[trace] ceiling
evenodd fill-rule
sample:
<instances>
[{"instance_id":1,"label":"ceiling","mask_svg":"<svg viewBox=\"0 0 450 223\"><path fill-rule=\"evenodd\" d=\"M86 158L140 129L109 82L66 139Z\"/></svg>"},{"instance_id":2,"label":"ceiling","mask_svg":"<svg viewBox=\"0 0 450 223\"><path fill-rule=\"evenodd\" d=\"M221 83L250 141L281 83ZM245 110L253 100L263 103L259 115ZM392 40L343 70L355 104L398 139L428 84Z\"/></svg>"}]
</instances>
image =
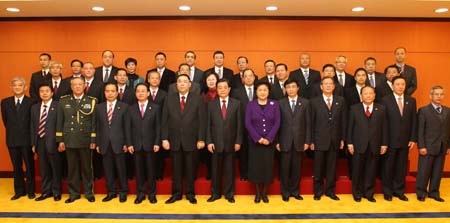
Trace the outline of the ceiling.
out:
<instances>
[{"instance_id":1,"label":"ceiling","mask_svg":"<svg viewBox=\"0 0 450 223\"><path fill-rule=\"evenodd\" d=\"M72 17L147 16L271 16L330 17L389 17L412 18L450 18L450 12L440 13L435 13L434 10L441 7L450 8L450 0L0 0L0 17ZM181 11L177 9L181 5L188 5L193 9L189 11ZM274 5L278 6L278 11L266 11L265 6ZM90 10L94 6L100 6L106 9L102 12L97 12ZM351 8L361 6L365 8L364 12L352 12ZM9 12L4 9L11 7L19 8L21 11L17 13Z\"/></svg>"}]
</instances>

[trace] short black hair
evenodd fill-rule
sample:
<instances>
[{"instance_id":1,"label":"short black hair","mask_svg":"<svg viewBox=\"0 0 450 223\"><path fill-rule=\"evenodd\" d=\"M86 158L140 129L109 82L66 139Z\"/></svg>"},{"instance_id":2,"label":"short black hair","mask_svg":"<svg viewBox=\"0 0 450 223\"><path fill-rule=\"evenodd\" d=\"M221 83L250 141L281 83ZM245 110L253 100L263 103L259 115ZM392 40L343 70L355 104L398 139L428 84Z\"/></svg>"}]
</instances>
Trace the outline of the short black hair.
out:
<instances>
[{"instance_id":1,"label":"short black hair","mask_svg":"<svg viewBox=\"0 0 450 223\"><path fill-rule=\"evenodd\" d=\"M38 56L40 57L43 56L47 56L49 59L50 61L52 57L51 56L49 53L42 53Z\"/></svg>"},{"instance_id":2,"label":"short black hair","mask_svg":"<svg viewBox=\"0 0 450 223\"><path fill-rule=\"evenodd\" d=\"M118 68L117 72L115 74L116 76L119 72L120 71L124 71L125 73L126 74L127 74L127 70L123 68Z\"/></svg>"},{"instance_id":3,"label":"short black hair","mask_svg":"<svg viewBox=\"0 0 450 223\"><path fill-rule=\"evenodd\" d=\"M178 71L180 71L181 67L184 66L188 66L190 70L190 66L186 63L181 63L178 67Z\"/></svg>"},{"instance_id":4,"label":"short black hair","mask_svg":"<svg viewBox=\"0 0 450 223\"><path fill-rule=\"evenodd\" d=\"M184 74L181 74L177 76L177 82L179 78L180 79L182 77L186 77L189 81L190 82L191 82L190 77L188 75Z\"/></svg>"},{"instance_id":5,"label":"short black hair","mask_svg":"<svg viewBox=\"0 0 450 223\"><path fill-rule=\"evenodd\" d=\"M53 94L54 90L53 92L53 87L48 83L43 83L39 85L38 90L39 90L43 87L48 87L51 91Z\"/></svg>"},{"instance_id":6,"label":"short black hair","mask_svg":"<svg viewBox=\"0 0 450 223\"><path fill-rule=\"evenodd\" d=\"M328 79L332 80L333 84L335 84L335 82L333 78L331 77L325 77L321 80L320 85L322 85L325 80Z\"/></svg>"},{"instance_id":7,"label":"short black hair","mask_svg":"<svg viewBox=\"0 0 450 223\"><path fill-rule=\"evenodd\" d=\"M148 93L150 91L149 86L148 84L144 83L138 83L135 88L135 92L139 86L144 86L146 89Z\"/></svg>"},{"instance_id":8,"label":"short black hair","mask_svg":"<svg viewBox=\"0 0 450 223\"><path fill-rule=\"evenodd\" d=\"M194 59L196 59L196 55L194 51L190 50L188 51L186 51L184 56L186 59L187 54L192 53L194 55Z\"/></svg>"},{"instance_id":9,"label":"short black hair","mask_svg":"<svg viewBox=\"0 0 450 223\"><path fill-rule=\"evenodd\" d=\"M216 82L216 87L217 87L219 83L227 83L227 86L230 87L231 87L230 84L229 80L225 78L223 78L219 80Z\"/></svg>"},{"instance_id":10,"label":"short black hair","mask_svg":"<svg viewBox=\"0 0 450 223\"><path fill-rule=\"evenodd\" d=\"M115 56L113 51L111 50L105 50L102 52L102 56L107 52L111 52L111 53L114 59Z\"/></svg>"},{"instance_id":11,"label":"short black hair","mask_svg":"<svg viewBox=\"0 0 450 223\"><path fill-rule=\"evenodd\" d=\"M365 69L361 67L359 68L357 68L354 73L354 77L356 77L356 74L360 71L364 71L366 75L367 78L367 73L366 69Z\"/></svg>"},{"instance_id":12,"label":"short black hair","mask_svg":"<svg viewBox=\"0 0 450 223\"><path fill-rule=\"evenodd\" d=\"M106 89L106 86L112 85L115 86L116 91L118 91L118 87L116 83L111 82L107 82L106 84L105 82L104 89Z\"/></svg>"},{"instance_id":13,"label":"short black hair","mask_svg":"<svg viewBox=\"0 0 450 223\"><path fill-rule=\"evenodd\" d=\"M157 52L155 55L155 59L158 55L162 55L165 59L167 58L165 53L161 52Z\"/></svg>"},{"instance_id":14,"label":"short black hair","mask_svg":"<svg viewBox=\"0 0 450 223\"><path fill-rule=\"evenodd\" d=\"M363 90L366 88L371 88L375 94L375 91L376 93L375 88L371 87L373 86L367 85L363 87L362 87L360 91L360 94L362 94Z\"/></svg>"},{"instance_id":15,"label":"short black hair","mask_svg":"<svg viewBox=\"0 0 450 223\"><path fill-rule=\"evenodd\" d=\"M269 83L270 82L264 81L258 81L255 85L254 89L256 90L259 87L263 85L265 85L268 89L270 94L271 87Z\"/></svg>"},{"instance_id":16,"label":"short black hair","mask_svg":"<svg viewBox=\"0 0 450 223\"><path fill-rule=\"evenodd\" d=\"M220 54L224 56L224 52L219 50L217 52L216 50L213 54L213 58L214 58L216 54Z\"/></svg>"},{"instance_id":17,"label":"short black hair","mask_svg":"<svg viewBox=\"0 0 450 223\"><path fill-rule=\"evenodd\" d=\"M388 70L391 69L396 69L398 74L399 72L400 74L400 72L399 68L395 65L389 65L391 66L387 66L384 71L385 76L386 75Z\"/></svg>"},{"instance_id":18,"label":"short black hair","mask_svg":"<svg viewBox=\"0 0 450 223\"><path fill-rule=\"evenodd\" d=\"M287 65L283 63L278 63L280 64L277 64L275 68L279 67L280 66L284 66L284 67L287 72L288 68Z\"/></svg>"},{"instance_id":19,"label":"short black hair","mask_svg":"<svg viewBox=\"0 0 450 223\"><path fill-rule=\"evenodd\" d=\"M398 52L397 51L397 50L402 49L406 52L407 51L405 47L401 46L396 48L395 47L394 53Z\"/></svg>"},{"instance_id":20,"label":"short black hair","mask_svg":"<svg viewBox=\"0 0 450 223\"><path fill-rule=\"evenodd\" d=\"M405 82L406 84L406 78L402 76L395 76L392 80L392 84L394 84L396 80L401 79L403 79Z\"/></svg>"},{"instance_id":21,"label":"short black hair","mask_svg":"<svg viewBox=\"0 0 450 223\"><path fill-rule=\"evenodd\" d=\"M332 64L325 64L322 69L322 71L323 73L325 69L329 67L332 67L335 73L336 73L336 67Z\"/></svg>"},{"instance_id":22,"label":"short black hair","mask_svg":"<svg viewBox=\"0 0 450 223\"><path fill-rule=\"evenodd\" d=\"M297 81L293 78L288 78L284 83L284 85L285 89L287 85L293 83L294 83L298 86L296 87L299 87L299 85Z\"/></svg>"},{"instance_id":23,"label":"short black hair","mask_svg":"<svg viewBox=\"0 0 450 223\"><path fill-rule=\"evenodd\" d=\"M276 63L274 60L270 59L268 61L267 59L264 63L264 65L265 65L270 62L272 62L274 65L275 67Z\"/></svg>"},{"instance_id":24,"label":"short black hair","mask_svg":"<svg viewBox=\"0 0 450 223\"><path fill-rule=\"evenodd\" d=\"M376 63L377 62L375 58L373 57L369 57L364 60L364 64L368 62L366 61L372 60Z\"/></svg>"},{"instance_id":25,"label":"short black hair","mask_svg":"<svg viewBox=\"0 0 450 223\"><path fill-rule=\"evenodd\" d=\"M74 63L79 62L82 68L83 66L84 65L82 61L78 59L75 59L71 61L70 65L73 66Z\"/></svg>"},{"instance_id":26,"label":"short black hair","mask_svg":"<svg viewBox=\"0 0 450 223\"><path fill-rule=\"evenodd\" d=\"M239 60L243 58L245 59L246 63L248 63L248 58L245 56L239 56L236 61L237 64Z\"/></svg>"},{"instance_id":27,"label":"short black hair","mask_svg":"<svg viewBox=\"0 0 450 223\"><path fill-rule=\"evenodd\" d=\"M125 60L125 66L126 66L130 63L135 63L133 64L137 65L137 60L134 58L130 58L132 57L128 58Z\"/></svg>"}]
</instances>

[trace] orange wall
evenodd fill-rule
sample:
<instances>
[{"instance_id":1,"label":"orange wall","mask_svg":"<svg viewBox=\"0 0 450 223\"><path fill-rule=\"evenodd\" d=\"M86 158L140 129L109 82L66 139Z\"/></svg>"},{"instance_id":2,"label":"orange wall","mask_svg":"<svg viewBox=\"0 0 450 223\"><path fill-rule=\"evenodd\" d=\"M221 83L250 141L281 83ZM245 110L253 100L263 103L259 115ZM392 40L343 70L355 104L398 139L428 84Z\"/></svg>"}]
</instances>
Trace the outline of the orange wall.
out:
<instances>
[{"instance_id":1,"label":"orange wall","mask_svg":"<svg viewBox=\"0 0 450 223\"><path fill-rule=\"evenodd\" d=\"M327 21L301 20L126 20L112 20L108 21L32 21L0 22L0 64L3 83L0 88L0 98L10 96L9 79L18 74L29 80L32 72L39 69L38 56L41 52L50 52L54 59L64 64L64 77L70 74L70 61L75 58L93 62L99 66L101 62L101 50L112 49L116 55L115 64L123 67L123 61L130 56L138 59L138 73L142 75L145 71L154 66L153 55L160 50L168 55L168 67L175 70L182 61L185 50L196 50L198 67L205 69L212 66L212 59L211 55L214 50L223 50L225 54L225 65L236 70L235 60L237 56L247 55L250 65L259 75L263 74L263 63L267 58L286 63L290 69L298 68L298 53L305 51L310 52L312 59L312 68L320 69L324 63L333 63L337 54L345 54L349 59L347 71L352 72L363 64L363 60L370 55L378 59L378 70L383 71L384 67L394 62L393 49L398 46L404 46L408 48L407 62L417 68L419 86L415 96L420 107L428 102L427 90L433 85L438 84L450 89L450 31L448 22L377 21L345 21L331 20ZM4 129L0 127L0 171L12 170L4 138ZM417 150L410 153L411 170L417 170ZM450 171L450 162L447 162L446 171Z\"/></svg>"}]
</instances>

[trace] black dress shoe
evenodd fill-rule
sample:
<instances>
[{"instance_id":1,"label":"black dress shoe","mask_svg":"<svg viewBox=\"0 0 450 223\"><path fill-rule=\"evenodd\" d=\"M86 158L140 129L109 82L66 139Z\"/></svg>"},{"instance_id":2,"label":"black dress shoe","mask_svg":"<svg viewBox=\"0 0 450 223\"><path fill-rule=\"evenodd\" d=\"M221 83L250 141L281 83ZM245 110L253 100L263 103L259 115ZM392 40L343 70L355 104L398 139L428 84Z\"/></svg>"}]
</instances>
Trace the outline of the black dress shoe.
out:
<instances>
[{"instance_id":1,"label":"black dress shoe","mask_svg":"<svg viewBox=\"0 0 450 223\"><path fill-rule=\"evenodd\" d=\"M445 200L442 198L438 196L434 197L432 197L428 196L431 198L435 200L436 201L440 202L444 202Z\"/></svg>"},{"instance_id":2,"label":"black dress shoe","mask_svg":"<svg viewBox=\"0 0 450 223\"><path fill-rule=\"evenodd\" d=\"M36 197L34 193L32 194L28 194L28 198L31 199L35 199L35 197Z\"/></svg>"},{"instance_id":3,"label":"black dress shoe","mask_svg":"<svg viewBox=\"0 0 450 223\"><path fill-rule=\"evenodd\" d=\"M333 194L327 194L326 196L330 197L332 200L336 200L336 201L340 200L338 196L336 194L332 193Z\"/></svg>"},{"instance_id":4,"label":"black dress shoe","mask_svg":"<svg viewBox=\"0 0 450 223\"><path fill-rule=\"evenodd\" d=\"M357 202L361 202L361 197L353 197L354 201Z\"/></svg>"},{"instance_id":5,"label":"black dress shoe","mask_svg":"<svg viewBox=\"0 0 450 223\"><path fill-rule=\"evenodd\" d=\"M120 195L119 198L119 202L122 203L126 202L127 200L127 195Z\"/></svg>"},{"instance_id":6,"label":"black dress shoe","mask_svg":"<svg viewBox=\"0 0 450 223\"><path fill-rule=\"evenodd\" d=\"M314 195L314 200L315 200L317 201L321 199L321 196L319 195Z\"/></svg>"},{"instance_id":7,"label":"black dress shoe","mask_svg":"<svg viewBox=\"0 0 450 223\"><path fill-rule=\"evenodd\" d=\"M95 197L91 196L93 197L89 197L87 198L88 202L92 202L90 203L95 202Z\"/></svg>"},{"instance_id":8,"label":"black dress shoe","mask_svg":"<svg viewBox=\"0 0 450 223\"><path fill-rule=\"evenodd\" d=\"M417 200L423 202L425 201L425 197L423 196L417 196Z\"/></svg>"},{"instance_id":9,"label":"black dress shoe","mask_svg":"<svg viewBox=\"0 0 450 223\"><path fill-rule=\"evenodd\" d=\"M55 195L54 197L54 201L60 201L61 199L61 195Z\"/></svg>"},{"instance_id":10,"label":"black dress shoe","mask_svg":"<svg viewBox=\"0 0 450 223\"><path fill-rule=\"evenodd\" d=\"M262 201L265 203L269 203L269 199L268 199L267 195L262 195Z\"/></svg>"},{"instance_id":11,"label":"black dress shoe","mask_svg":"<svg viewBox=\"0 0 450 223\"><path fill-rule=\"evenodd\" d=\"M157 201L156 197L150 197L149 200L150 203L153 204L157 203Z\"/></svg>"},{"instance_id":12,"label":"black dress shoe","mask_svg":"<svg viewBox=\"0 0 450 223\"><path fill-rule=\"evenodd\" d=\"M303 197L301 195L298 194L293 196L296 200L303 200Z\"/></svg>"},{"instance_id":13,"label":"black dress shoe","mask_svg":"<svg viewBox=\"0 0 450 223\"><path fill-rule=\"evenodd\" d=\"M139 204L142 203L142 202L145 198L145 196L137 196L134 202L135 204Z\"/></svg>"},{"instance_id":14,"label":"black dress shoe","mask_svg":"<svg viewBox=\"0 0 450 223\"><path fill-rule=\"evenodd\" d=\"M71 203L81 198L79 197L81 196L76 196L78 197L71 197L66 200L65 199L65 203Z\"/></svg>"},{"instance_id":15,"label":"black dress shoe","mask_svg":"<svg viewBox=\"0 0 450 223\"><path fill-rule=\"evenodd\" d=\"M373 197L367 197L366 199L370 202L376 202L376 199Z\"/></svg>"},{"instance_id":16,"label":"black dress shoe","mask_svg":"<svg viewBox=\"0 0 450 223\"><path fill-rule=\"evenodd\" d=\"M220 199L220 196L212 196L208 198L207 202L214 202L216 200Z\"/></svg>"},{"instance_id":17,"label":"black dress shoe","mask_svg":"<svg viewBox=\"0 0 450 223\"><path fill-rule=\"evenodd\" d=\"M16 194L10 198L12 199L10 200L16 200L23 196L25 196L25 194Z\"/></svg>"},{"instance_id":18,"label":"black dress shoe","mask_svg":"<svg viewBox=\"0 0 450 223\"><path fill-rule=\"evenodd\" d=\"M260 203L261 199L261 196L258 194L256 195L255 196L254 202L256 203Z\"/></svg>"},{"instance_id":19,"label":"black dress shoe","mask_svg":"<svg viewBox=\"0 0 450 223\"><path fill-rule=\"evenodd\" d=\"M53 196L52 194L42 194L42 195L36 198L35 201L41 201Z\"/></svg>"},{"instance_id":20,"label":"black dress shoe","mask_svg":"<svg viewBox=\"0 0 450 223\"><path fill-rule=\"evenodd\" d=\"M282 200L285 202L288 202L289 201L289 197L285 196L282 196Z\"/></svg>"},{"instance_id":21,"label":"black dress shoe","mask_svg":"<svg viewBox=\"0 0 450 223\"><path fill-rule=\"evenodd\" d=\"M397 194L399 195L394 194L394 196L398 197L400 200L404 201L408 201L409 199L403 194Z\"/></svg>"},{"instance_id":22,"label":"black dress shoe","mask_svg":"<svg viewBox=\"0 0 450 223\"><path fill-rule=\"evenodd\" d=\"M235 203L235 199L232 197L228 197L230 198L226 198L229 203Z\"/></svg>"},{"instance_id":23,"label":"black dress shoe","mask_svg":"<svg viewBox=\"0 0 450 223\"><path fill-rule=\"evenodd\" d=\"M171 196L168 200L167 199L165 203L168 204L170 204L175 202L182 199L180 198L182 197L177 197Z\"/></svg>"},{"instance_id":24,"label":"black dress shoe","mask_svg":"<svg viewBox=\"0 0 450 223\"><path fill-rule=\"evenodd\" d=\"M191 197L193 198L188 198L189 202L192 204L197 204L197 202L196 198L195 198Z\"/></svg>"},{"instance_id":25,"label":"black dress shoe","mask_svg":"<svg viewBox=\"0 0 450 223\"><path fill-rule=\"evenodd\" d=\"M387 201L392 201L392 196L390 195L384 195L384 199Z\"/></svg>"},{"instance_id":26,"label":"black dress shoe","mask_svg":"<svg viewBox=\"0 0 450 223\"><path fill-rule=\"evenodd\" d=\"M115 194L109 194L101 200L103 201L101 202L107 202L117 197L117 195Z\"/></svg>"}]
</instances>

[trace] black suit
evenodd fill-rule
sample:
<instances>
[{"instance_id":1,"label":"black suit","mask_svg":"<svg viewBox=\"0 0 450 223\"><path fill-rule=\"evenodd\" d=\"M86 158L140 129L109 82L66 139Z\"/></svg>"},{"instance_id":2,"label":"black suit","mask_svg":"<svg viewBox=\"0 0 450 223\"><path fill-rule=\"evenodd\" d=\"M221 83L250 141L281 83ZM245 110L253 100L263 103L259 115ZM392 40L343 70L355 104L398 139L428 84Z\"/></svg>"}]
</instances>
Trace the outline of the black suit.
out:
<instances>
[{"instance_id":1,"label":"black suit","mask_svg":"<svg viewBox=\"0 0 450 223\"><path fill-rule=\"evenodd\" d=\"M292 102L290 98L287 97L279 100L281 117L281 123L278 135L278 142L280 146L281 155L279 168L281 169L280 171L281 193L283 197L295 196L299 194L301 175L301 170L304 147L305 144L311 144L311 130L310 105L308 100L300 97L299 96L295 102L295 108L292 112Z\"/></svg>"},{"instance_id":2,"label":"black suit","mask_svg":"<svg viewBox=\"0 0 450 223\"><path fill-rule=\"evenodd\" d=\"M160 83L159 88L165 91L166 92L168 92L170 84L175 83L177 79L177 76L175 72L171 70L166 67L161 77L160 76L161 80ZM153 68L153 69L147 71L146 77L145 79L145 83L148 83L148 80L149 72L153 71L157 71L157 68Z\"/></svg>"},{"instance_id":3,"label":"black suit","mask_svg":"<svg viewBox=\"0 0 450 223\"><path fill-rule=\"evenodd\" d=\"M160 150L156 155L156 160L155 175L157 179L162 179L164 175L165 163L165 159L169 157L170 156L170 152L166 150L162 149L160 149ZM158 105L160 110L160 114L162 114L162 109L164 105L165 100L167 96L167 92L163 91L165 90L158 89L157 94L156 92L155 100L153 100L152 96L149 97L148 100ZM150 92L152 93L152 91L150 88Z\"/></svg>"},{"instance_id":4,"label":"black suit","mask_svg":"<svg viewBox=\"0 0 450 223\"><path fill-rule=\"evenodd\" d=\"M387 146L389 138L388 129L389 128L385 105L374 103L370 117L367 117L365 113L366 106L361 103L353 105L350 109L349 116L347 139L347 143L354 146L352 184L352 192L354 197L360 198L364 196L368 198L372 198L374 193L378 159L379 159L381 146Z\"/></svg>"},{"instance_id":5,"label":"black suit","mask_svg":"<svg viewBox=\"0 0 450 223\"><path fill-rule=\"evenodd\" d=\"M231 82L233 78L233 71L231 69L224 67L222 67L222 78L224 78L230 81ZM215 67L213 67L209 69L204 72L204 77L208 76L206 75L213 72L215 73L216 71L215 72ZM219 79L221 79L220 77L219 75ZM206 85L205 86L206 88Z\"/></svg>"},{"instance_id":6,"label":"black suit","mask_svg":"<svg viewBox=\"0 0 450 223\"><path fill-rule=\"evenodd\" d=\"M116 190L122 195L126 195L128 191L127 177L126 172L125 152L123 151L123 147L131 145L130 132L130 125L128 113L128 104L118 101L117 100L113 110L110 124L108 118L109 106L109 102L107 101L98 105L96 112L96 119L97 123L96 127L97 131L96 144L103 159L103 164L104 170L108 193L110 195L116 194L115 182L117 177L120 187L121 188Z\"/></svg>"},{"instance_id":7,"label":"black suit","mask_svg":"<svg viewBox=\"0 0 450 223\"><path fill-rule=\"evenodd\" d=\"M381 102L386 108L388 118L389 134L389 148L385 156L382 172L383 193L390 196L394 194L401 195L405 193L405 178L407 173L409 146L409 142L417 142L417 117L416 100L413 98L405 94L402 98L403 104L403 113L401 115L396 98L393 93L384 97Z\"/></svg>"},{"instance_id":8,"label":"black suit","mask_svg":"<svg viewBox=\"0 0 450 223\"><path fill-rule=\"evenodd\" d=\"M379 86L378 84L376 88L375 89L376 93L376 97L375 101L379 103L381 103L382 99L383 98L387 95L393 94L392 88L389 85L386 80L382 82L381 82Z\"/></svg>"},{"instance_id":9,"label":"black suit","mask_svg":"<svg viewBox=\"0 0 450 223\"><path fill-rule=\"evenodd\" d=\"M102 66L95 68L95 71L94 78L102 82L103 83L111 82L112 83L116 83L116 79L115 81L114 77L118 70L118 68L114 66L111 66L109 69L109 77L107 82L104 82L103 73L103 66Z\"/></svg>"},{"instance_id":10,"label":"black suit","mask_svg":"<svg viewBox=\"0 0 450 223\"><path fill-rule=\"evenodd\" d=\"M427 152L427 155L419 155L418 170L416 185L416 193L418 197L424 197L428 194L429 197L440 197L439 189L444 165L446 152L450 147L450 110L447 106L442 106L442 110L439 114L435 109L432 104L430 104L419 109L418 116L418 149L426 148ZM430 188L427 190L428 183Z\"/></svg>"},{"instance_id":11,"label":"black suit","mask_svg":"<svg viewBox=\"0 0 450 223\"><path fill-rule=\"evenodd\" d=\"M117 99L129 105L135 104L137 100L135 94L135 89L131 86L126 86L124 90L122 98L120 98L120 93Z\"/></svg>"},{"instance_id":12,"label":"black suit","mask_svg":"<svg viewBox=\"0 0 450 223\"><path fill-rule=\"evenodd\" d=\"M58 101L62 96L67 95L71 93L71 89L70 82L71 79L62 79L59 84L58 88L57 88L56 92L52 92L54 93L53 98L53 100ZM54 90L54 81L52 84L52 80L49 81L50 85Z\"/></svg>"},{"instance_id":13,"label":"black suit","mask_svg":"<svg viewBox=\"0 0 450 223\"><path fill-rule=\"evenodd\" d=\"M226 117L224 121L222 114L222 106L223 104L220 98L217 99L208 103L208 119L206 141L206 145L214 144L215 148L212 158L211 191L211 195L215 197L220 197L222 192L222 176L224 183L224 194L226 198L233 198L235 190L234 181L234 148L235 144L242 144L243 128L241 105L239 101L229 97L228 103L226 107Z\"/></svg>"},{"instance_id":14,"label":"black suit","mask_svg":"<svg viewBox=\"0 0 450 223\"><path fill-rule=\"evenodd\" d=\"M409 95L411 95L416 91L417 87L417 80L416 69L410 65L404 64L404 66L403 73L401 67L399 67L400 72L400 76L404 77L406 80L406 88L405 93Z\"/></svg>"},{"instance_id":15,"label":"black suit","mask_svg":"<svg viewBox=\"0 0 450 223\"><path fill-rule=\"evenodd\" d=\"M20 106L16 108L15 96L4 98L1 102L1 107L2 117L6 133L6 142L13 166L14 176L14 193L20 195L27 193L30 195L34 195L35 189L35 183L34 162L30 139L30 117L31 107L33 102L31 98L24 95ZM24 179L24 173L22 169L23 162L25 163L26 171L26 185Z\"/></svg>"},{"instance_id":16,"label":"black suit","mask_svg":"<svg viewBox=\"0 0 450 223\"><path fill-rule=\"evenodd\" d=\"M145 109L144 117L141 116L140 106L139 102L132 105L129 110L129 115L131 122L131 134L132 144L135 151L134 155L135 161L136 178L137 182L136 185L137 197L144 197L147 190L149 198L155 198L156 194L155 167L155 158L157 154L161 152L162 147L156 155L152 147L161 145L160 134L160 130L161 110L160 105L148 101L147 105Z\"/></svg>"},{"instance_id":17,"label":"black suit","mask_svg":"<svg viewBox=\"0 0 450 223\"><path fill-rule=\"evenodd\" d=\"M374 75L375 81L374 79L375 83L374 89L375 88L376 88L382 84L382 82L386 81L386 78L384 74L383 73L375 72ZM367 79L366 84L367 86L371 86L370 82L369 73Z\"/></svg>"},{"instance_id":18,"label":"black suit","mask_svg":"<svg viewBox=\"0 0 450 223\"><path fill-rule=\"evenodd\" d=\"M31 76L30 87L29 91L31 99L32 99L33 103L36 103L41 100L39 94L39 86L45 83L48 83L51 79L52 78L49 72L48 71L44 78L43 72L45 71L39 70L41 71L33 72Z\"/></svg>"},{"instance_id":19,"label":"black suit","mask_svg":"<svg viewBox=\"0 0 450 223\"><path fill-rule=\"evenodd\" d=\"M355 84L355 86L351 88L348 88L344 89L344 94L347 105L349 108L353 105L356 104L361 103L360 92L358 92L358 89Z\"/></svg>"},{"instance_id":20,"label":"black suit","mask_svg":"<svg viewBox=\"0 0 450 223\"><path fill-rule=\"evenodd\" d=\"M235 73L230 81L230 83L233 89L235 89L243 87L244 85L241 75L241 73L237 73L236 75ZM258 78L255 74L255 82L259 81L258 80Z\"/></svg>"},{"instance_id":21,"label":"black suit","mask_svg":"<svg viewBox=\"0 0 450 223\"><path fill-rule=\"evenodd\" d=\"M315 148L314 155L314 195L319 196L323 195L324 185L323 187L324 169L326 173L326 189L325 193L328 195L335 193L336 181L336 162L338 151L340 147L340 143L345 137L346 126L347 108L344 97L334 95L331 104L331 110L329 110L325 101L322 95L318 96L318 97L311 99L311 115L312 119L311 124L311 132L312 142Z\"/></svg>"},{"instance_id":22,"label":"black suit","mask_svg":"<svg viewBox=\"0 0 450 223\"><path fill-rule=\"evenodd\" d=\"M185 171L186 189L186 194L187 198L195 198L194 182L195 170L193 161L194 155L193 153L197 152L197 141L205 141L205 129L206 125L205 121L205 108L202 97L200 96L189 93L185 101L185 110L181 112L180 95L176 94L168 95L164 104L163 112L161 138L169 141L172 158L173 173L172 196L180 199L182 195L182 188L183 170Z\"/></svg>"},{"instance_id":23,"label":"black suit","mask_svg":"<svg viewBox=\"0 0 450 223\"><path fill-rule=\"evenodd\" d=\"M290 72L290 78L294 79L299 84L300 88L298 95L302 97L308 99L312 98L311 95L312 88L311 87L316 84L320 84L321 80L321 76L319 71L309 68L308 84L307 84L303 73L301 69L301 68L298 69Z\"/></svg>"},{"instance_id":24,"label":"black suit","mask_svg":"<svg viewBox=\"0 0 450 223\"><path fill-rule=\"evenodd\" d=\"M47 115L45 127L45 136L41 138L38 133L39 131L39 123L42 115L40 109L41 111L42 102L39 103L32 106L31 111L31 122L30 127L31 141L31 145L35 147L35 150L38 155L41 178L41 194L52 194L55 196L61 195L62 191L62 162L60 154L57 150L56 135L56 111L58 102L53 100L50 105L46 109Z\"/></svg>"},{"instance_id":25,"label":"black suit","mask_svg":"<svg viewBox=\"0 0 450 223\"><path fill-rule=\"evenodd\" d=\"M341 85L344 88L351 88L355 86L356 82L353 75L350 74L345 72L345 76L344 85ZM336 74L334 77L335 82L340 85L338 75L337 71Z\"/></svg>"},{"instance_id":26,"label":"black suit","mask_svg":"<svg viewBox=\"0 0 450 223\"><path fill-rule=\"evenodd\" d=\"M273 84L271 85L270 89L269 98L275 100L279 100L286 96L285 95L282 88L281 89L280 83L277 77L274 76ZM269 80L270 79L266 76L260 80L258 81L263 82L270 83Z\"/></svg>"},{"instance_id":27,"label":"black suit","mask_svg":"<svg viewBox=\"0 0 450 223\"><path fill-rule=\"evenodd\" d=\"M85 89L85 93L89 96L95 97L97 99L97 103L101 103L104 102L104 83L98 79L94 78L91 82L91 83L88 90Z\"/></svg>"},{"instance_id":28,"label":"black suit","mask_svg":"<svg viewBox=\"0 0 450 223\"><path fill-rule=\"evenodd\" d=\"M193 82L195 82L199 84L202 84L204 77L204 71L201 70L196 67L195 66L194 73Z\"/></svg>"}]
</instances>

